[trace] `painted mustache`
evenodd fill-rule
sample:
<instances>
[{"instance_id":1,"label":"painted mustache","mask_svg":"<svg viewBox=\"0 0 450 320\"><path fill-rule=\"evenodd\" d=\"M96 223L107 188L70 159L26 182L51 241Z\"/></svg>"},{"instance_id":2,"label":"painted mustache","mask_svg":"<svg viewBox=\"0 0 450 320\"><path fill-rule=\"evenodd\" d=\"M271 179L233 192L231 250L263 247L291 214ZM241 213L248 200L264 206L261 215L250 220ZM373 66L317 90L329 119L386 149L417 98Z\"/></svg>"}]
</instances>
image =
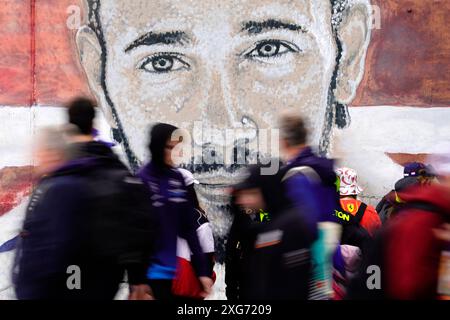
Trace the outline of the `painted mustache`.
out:
<instances>
[{"instance_id":1,"label":"painted mustache","mask_svg":"<svg viewBox=\"0 0 450 320\"><path fill-rule=\"evenodd\" d=\"M186 162L186 158L179 166L197 174L197 179L205 178L213 174L217 175L219 172L227 176L231 175L233 176L241 172L250 165L256 165L269 166L273 160L279 158L278 145L276 145L277 149L272 154L266 151L266 148L264 151L258 150L258 146L250 146L247 139L242 141L236 141L233 147L229 148L226 148L209 143L202 145L202 149L195 152Z\"/></svg>"}]
</instances>

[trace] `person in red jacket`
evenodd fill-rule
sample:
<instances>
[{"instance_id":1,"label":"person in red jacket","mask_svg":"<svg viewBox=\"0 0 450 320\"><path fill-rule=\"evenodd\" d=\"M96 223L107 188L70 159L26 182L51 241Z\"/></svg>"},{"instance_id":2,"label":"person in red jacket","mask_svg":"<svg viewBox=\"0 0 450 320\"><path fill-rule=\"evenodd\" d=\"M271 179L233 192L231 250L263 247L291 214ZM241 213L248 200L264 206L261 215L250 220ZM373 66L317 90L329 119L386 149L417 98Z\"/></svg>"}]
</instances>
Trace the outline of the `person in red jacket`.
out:
<instances>
[{"instance_id":1,"label":"person in red jacket","mask_svg":"<svg viewBox=\"0 0 450 320\"><path fill-rule=\"evenodd\" d=\"M353 169L343 167L345 168L340 168L336 171L339 181L340 205L344 212L337 212L338 217L345 220L347 214L351 214L359 223L363 228L367 230L370 235L373 236L374 232L381 227L381 221L374 207L368 205L357 199L358 194L362 193L362 188L358 185L357 172Z\"/></svg>"},{"instance_id":2,"label":"person in red jacket","mask_svg":"<svg viewBox=\"0 0 450 320\"><path fill-rule=\"evenodd\" d=\"M442 268L442 253L450 247L445 235L448 234L448 223L450 223L450 154L447 166L436 166L440 175L440 183L424 186L415 186L398 194L404 205L397 215L390 221L384 243L384 272L385 293L387 298L412 300L421 299L438 299L438 285L440 274L442 278L450 273L449 266Z\"/></svg>"},{"instance_id":3,"label":"person in red jacket","mask_svg":"<svg viewBox=\"0 0 450 320\"><path fill-rule=\"evenodd\" d=\"M437 174L438 180L430 183L420 184L413 184L398 191L397 196L402 205L396 210L396 214L389 219L374 239L358 275L349 283L346 299L355 300L417 300L450 299L450 287L449 283L450 275L450 153L445 156L435 156L428 160L433 166Z\"/></svg>"}]
</instances>

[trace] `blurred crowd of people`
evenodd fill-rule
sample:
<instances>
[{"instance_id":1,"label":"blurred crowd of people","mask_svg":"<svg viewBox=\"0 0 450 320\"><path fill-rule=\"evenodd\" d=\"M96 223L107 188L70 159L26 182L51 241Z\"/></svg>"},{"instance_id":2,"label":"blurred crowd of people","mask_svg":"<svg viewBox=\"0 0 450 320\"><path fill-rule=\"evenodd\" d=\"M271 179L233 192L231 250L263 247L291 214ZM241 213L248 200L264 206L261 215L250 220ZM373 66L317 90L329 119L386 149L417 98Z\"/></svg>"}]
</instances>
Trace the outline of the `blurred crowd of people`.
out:
<instances>
[{"instance_id":1,"label":"blurred crowd of people","mask_svg":"<svg viewBox=\"0 0 450 320\"><path fill-rule=\"evenodd\" d=\"M335 161L317 155L308 143L308 129L300 115L284 114L279 119L280 143L280 169L275 174L265 175L261 164L249 166L246 178L229 189L233 220L226 244L225 272L226 296L231 301L250 300L435 299L450 299L450 153L432 157L430 164L412 163L405 165L404 175L375 208L357 198L363 190L358 183L357 172L351 168L337 168ZM92 101L80 97L68 104L68 123L64 126L42 128L36 144L36 184L28 206L12 272L18 299L49 299L100 300L113 299L123 281L129 284L131 300L166 300L193 301L205 298L211 292L215 279L214 236L206 213L202 208L195 191L196 180L190 171L177 167L173 160L173 152L182 139L173 140L176 127L162 123L155 124L150 130L148 148L151 159L134 175L114 152L112 144L98 139L94 126L96 108ZM77 266L79 278L70 278L76 285L68 285L69 266Z\"/></svg>"},{"instance_id":2,"label":"blurred crowd of people","mask_svg":"<svg viewBox=\"0 0 450 320\"><path fill-rule=\"evenodd\" d=\"M307 144L307 131L301 117L297 115L287 115L280 118L281 153L284 163L281 170L274 176L261 176L257 167L250 168L250 177L234 188L233 199L235 216L227 244L226 281L227 298L231 300L253 299L372 300L405 300L450 299L450 153L432 156L429 160L433 165L415 162L404 164L404 176L395 183L395 188L380 200L376 208L358 199L363 190L358 183L357 172L351 168L335 168L333 161L316 155Z\"/></svg>"}]
</instances>

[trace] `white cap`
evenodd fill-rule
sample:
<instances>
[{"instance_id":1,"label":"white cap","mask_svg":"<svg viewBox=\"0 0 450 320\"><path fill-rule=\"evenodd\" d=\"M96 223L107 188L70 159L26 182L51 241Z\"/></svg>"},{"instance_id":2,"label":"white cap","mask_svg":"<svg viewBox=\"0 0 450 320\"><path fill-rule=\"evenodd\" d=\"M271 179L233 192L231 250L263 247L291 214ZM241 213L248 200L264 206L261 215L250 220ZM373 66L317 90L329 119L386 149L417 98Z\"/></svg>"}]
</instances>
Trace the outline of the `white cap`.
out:
<instances>
[{"instance_id":1,"label":"white cap","mask_svg":"<svg viewBox=\"0 0 450 320\"><path fill-rule=\"evenodd\" d=\"M358 180L357 173L354 169L343 167L345 168L339 168L336 172L340 180L340 190L339 190L341 195L356 195L360 194L363 190L358 184Z\"/></svg>"},{"instance_id":2,"label":"white cap","mask_svg":"<svg viewBox=\"0 0 450 320\"><path fill-rule=\"evenodd\" d=\"M178 168L178 169L183 176L186 186L188 186L192 184L199 184L199 181L194 178L193 174L189 171L185 169L181 168Z\"/></svg>"}]
</instances>

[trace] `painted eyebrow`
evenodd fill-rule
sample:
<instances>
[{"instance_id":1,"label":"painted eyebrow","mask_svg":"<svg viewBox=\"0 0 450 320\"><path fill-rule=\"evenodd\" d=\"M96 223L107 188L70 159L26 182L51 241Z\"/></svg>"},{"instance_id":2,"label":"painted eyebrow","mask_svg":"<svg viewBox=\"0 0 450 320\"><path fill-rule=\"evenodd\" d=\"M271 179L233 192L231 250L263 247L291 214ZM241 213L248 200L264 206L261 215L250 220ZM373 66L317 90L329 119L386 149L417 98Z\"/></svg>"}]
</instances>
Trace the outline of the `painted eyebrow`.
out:
<instances>
[{"instance_id":1,"label":"painted eyebrow","mask_svg":"<svg viewBox=\"0 0 450 320\"><path fill-rule=\"evenodd\" d=\"M252 35L261 33L268 30L275 29L283 29L293 31L299 31L303 33L307 32L306 28L300 25L295 24L281 21L281 20L270 19L261 22L253 21L249 21L242 24L241 32L247 32Z\"/></svg>"},{"instance_id":2,"label":"painted eyebrow","mask_svg":"<svg viewBox=\"0 0 450 320\"><path fill-rule=\"evenodd\" d=\"M168 44L166 45L174 44L178 44L183 45L190 40L186 33L181 31L169 31L171 32L160 33L148 32L132 42L125 50L126 53L140 46L149 46L157 44Z\"/></svg>"}]
</instances>

